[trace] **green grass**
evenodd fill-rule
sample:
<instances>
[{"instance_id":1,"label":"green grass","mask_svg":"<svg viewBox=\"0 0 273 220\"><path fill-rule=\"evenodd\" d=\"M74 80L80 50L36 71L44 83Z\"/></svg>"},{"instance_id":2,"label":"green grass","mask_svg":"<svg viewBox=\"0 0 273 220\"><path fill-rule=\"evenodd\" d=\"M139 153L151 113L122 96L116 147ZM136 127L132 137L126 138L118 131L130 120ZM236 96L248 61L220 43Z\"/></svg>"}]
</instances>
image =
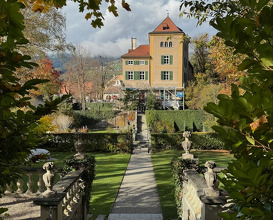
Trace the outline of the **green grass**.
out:
<instances>
[{"instance_id":1,"label":"green grass","mask_svg":"<svg viewBox=\"0 0 273 220\"><path fill-rule=\"evenodd\" d=\"M93 183L92 192L92 198L91 202L90 211L93 215L92 219L95 219L99 214L103 214L108 216L110 212L116 196L118 192L122 179L127 167L128 161L129 163L130 154L116 154L104 153L106 154L101 153L95 155L96 161L96 175L95 179Z\"/></svg>"},{"instance_id":2,"label":"green grass","mask_svg":"<svg viewBox=\"0 0 273 220\"><path fill-rule=\"evenodd\" d=\"M178 218L177 214L176 205L174 194L175 185L174 184L171 166L170 167L170 163L174 157L181 155L181 152L168 150L169 151L164 151L152 154L151 156L155 174L156 181L159 193L161 206L163 214L163 219L166 220L176 219Z\"/></svg>"},{"instance_id":3,"label":"green grass","mask_svg":"<svg viewBox=\"0 0 273 220\"><path fill-rule=\"evenodd\" d=\"M154 168L155 176L159 193L160 199L163 215L164 220L178 219L175 200L174 191L175 187L172 172L171 166L170 164L173 158L181 156L183 152L174 150L167 150L152 154L152 161ZM218 167L226 167L229 161L233 158L231 154L213 151L191 151L195 156L199 158L201 164L204 164L208 160L212 160L216 163Z\"/></svg>"},{"instance_id":4,"label":"green grass","mask_svg":"<svg viewBox=\"0 0 273 220\"><path fill-rule=\"evenodd\" d=\"M94 219L100 214L109 215L116 196L118 192L122 179L127 167L128 161L129 163L130 154L125 154L103 153L89 153L87 154L95 156L96 163L95 172L96 176L93 182L91 195L92 197L90 207L90 211L93 215L92 219ZM52 152L50 157L58 159L53 163L58 167L63 167L64 164L63 161L67 156L73 155L76 153L64 152ZM41 162L33 164L32 167L42 167L45 161L41 161Z\"/></svg>"}]
</instances>

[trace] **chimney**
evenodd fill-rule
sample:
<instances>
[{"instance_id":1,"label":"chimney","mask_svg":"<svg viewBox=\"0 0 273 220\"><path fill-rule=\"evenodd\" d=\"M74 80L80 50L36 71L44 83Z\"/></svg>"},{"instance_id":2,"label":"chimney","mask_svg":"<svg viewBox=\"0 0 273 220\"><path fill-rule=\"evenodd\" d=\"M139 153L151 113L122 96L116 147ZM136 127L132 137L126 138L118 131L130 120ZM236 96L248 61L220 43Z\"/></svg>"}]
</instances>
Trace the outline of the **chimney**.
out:
<instances>
[{"instance_id":1,"label":"chimney","mask_svg":"<svg viewBox=\"0 0 273 220\"><path fill-rule=\"evenodd\" d=\"M136 38L131 37L133 38L131 38L132 50L135 50L136 48Z\"/></svg>"}]
</instances>

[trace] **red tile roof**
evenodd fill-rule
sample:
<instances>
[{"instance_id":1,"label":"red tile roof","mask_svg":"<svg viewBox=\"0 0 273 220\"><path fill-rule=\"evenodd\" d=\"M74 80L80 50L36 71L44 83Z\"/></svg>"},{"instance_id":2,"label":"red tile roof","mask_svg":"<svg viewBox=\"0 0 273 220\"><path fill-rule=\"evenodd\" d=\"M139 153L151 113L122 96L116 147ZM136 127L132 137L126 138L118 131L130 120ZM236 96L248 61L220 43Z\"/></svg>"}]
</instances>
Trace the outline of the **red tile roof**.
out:
<instances>
[{"instance_id":1,"label":"red tile roof","mask_svg":"<svg viewBox=\"0 0 273 220\"><path fill-rule=\"evenodd\" d=\"M126 54L120 57L125 58L135 58L139 57L148 58L150 57L150 52L149 54L150 48L150 46L148 45L140 45L140 46L136 48L137 49L131 51Z\"/></svg>"},{"instance_id":2,"label":"red tile roof","mask_svg":"<svg viewBox=\"0 0 273 220\"><path fill-rule=\"evenodd\" d=\"M165 32L167 33L172 32L172 33L174 32L183 33L183 30L176 26L173 22L169 17L165 17L167 18L163 20L152 33L165 33Z\"/></svg>"}]
</instances>

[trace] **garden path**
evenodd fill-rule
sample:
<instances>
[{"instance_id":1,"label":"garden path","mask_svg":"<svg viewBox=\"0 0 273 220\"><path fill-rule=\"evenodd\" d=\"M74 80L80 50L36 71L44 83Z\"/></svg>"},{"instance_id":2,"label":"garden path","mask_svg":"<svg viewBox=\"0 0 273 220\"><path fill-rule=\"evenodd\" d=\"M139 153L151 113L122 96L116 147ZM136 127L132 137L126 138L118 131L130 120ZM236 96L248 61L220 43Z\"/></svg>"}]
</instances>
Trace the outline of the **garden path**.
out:
<instances>
[{"instance_id":1,"label":"garden path","mask_svg":"<svg viewBox=\"0 0 273 220\"><path fill-rule=\"evenodd\" d=\"M154 174L153 167L150 154L148 152L148 137L145 114L140 116L142 117L138 117L138 127L138 140L134 149L134 153L132 154L117 197L108 220L163 220L162 212L156 184Z\"/></svg>"}]
</instances>

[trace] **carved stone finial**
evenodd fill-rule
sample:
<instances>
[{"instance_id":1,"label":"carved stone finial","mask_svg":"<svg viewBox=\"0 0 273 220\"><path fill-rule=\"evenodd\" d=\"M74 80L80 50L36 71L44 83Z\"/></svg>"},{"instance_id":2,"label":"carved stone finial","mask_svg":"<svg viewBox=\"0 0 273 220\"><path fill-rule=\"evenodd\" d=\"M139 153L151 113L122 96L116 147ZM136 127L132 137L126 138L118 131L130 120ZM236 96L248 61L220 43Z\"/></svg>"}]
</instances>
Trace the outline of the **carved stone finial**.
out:
<instances>
[{"instance_id":1,"label":"carved stone finial","mask_svg":"<svg viewBox=\"0 0 273 220\"><path fill-rule=\"evenodd\" d=\"M186 131L183 133L183 137L186 139L183 141L182 142L182 146L185 152L182 156L183 159L193 159L193 155L191 154L190 153L191 143L192 143L189 139L189 138L191 135L190 131Z\"/></svg>"},{"instance_id":2,"label":"carved stone finial","mask_svg":"<svg viewBox=\"0 0 273 220\"><path fill-rule=\"evenodd\" d=\"M43 180L47 189L46 190L42 195L43 195L43 197L47 198L57 193L55 192L57 191L53 191L53 186L55 177L54 170L55 166L53 162L48 162L43 165L43 169L47 171L46 172L43 176Z\"/></svg>"},{"instance_id":3,"label":"carved stone finial","mask_svg":"<svg viewBox=\"0 0 273 220\"><path fill-rule=\"evenodd\" d=\"M85 156L83 152L84 148L84 144L83 143L81 134L77 132L75 136L76 136L76 141L74 145L77 152L74 156L75 159L83 159Z\"/></svg>"},{"instance_id":4,"label":"carved stone finial","mask_svg":"<svg viewBox=\"0 0 273 220\"><path fill-rule=\"evenodd\" d=\"M213 161L207 161L205 164L205 165L207 168L207 172L204 173L204 177L206 181L208 188L204 189L205 195L208 196L219 196L219 191L218 187L217 174L212 170L216 167L216 163Z\"/></svg>"}]
</instances>

